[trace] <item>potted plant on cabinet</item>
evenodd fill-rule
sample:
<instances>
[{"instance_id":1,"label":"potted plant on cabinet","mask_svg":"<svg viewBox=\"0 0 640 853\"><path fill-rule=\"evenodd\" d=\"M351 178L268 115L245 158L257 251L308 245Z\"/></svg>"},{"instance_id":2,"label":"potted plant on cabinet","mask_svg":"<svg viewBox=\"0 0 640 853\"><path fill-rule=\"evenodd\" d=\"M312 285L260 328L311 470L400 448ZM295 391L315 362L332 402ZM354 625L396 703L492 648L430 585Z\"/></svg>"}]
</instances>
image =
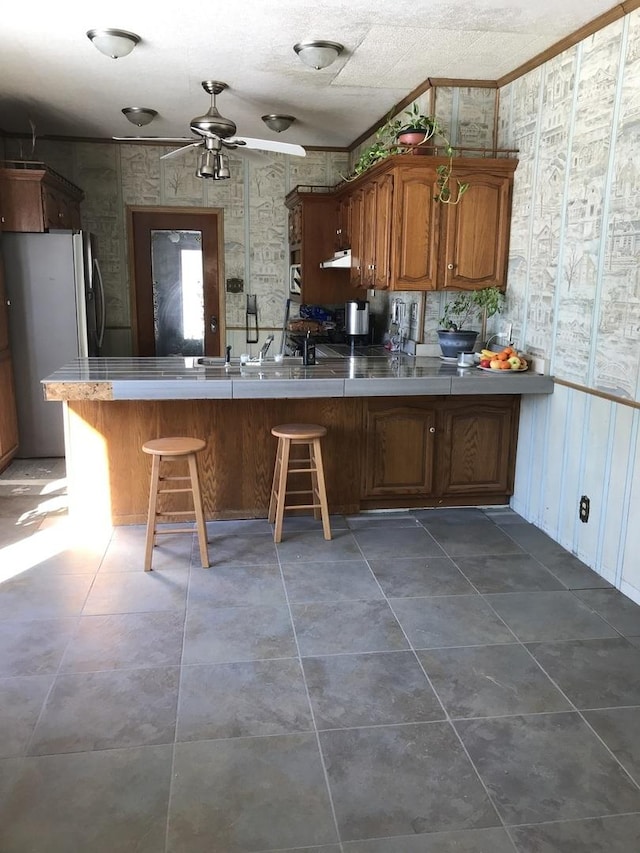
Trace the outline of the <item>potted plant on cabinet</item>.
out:
<instances>
[{"instance_id":1,"label":"potted plant on cabinet","mask_svg":"<svg viewBox=\"0 0 640 853\"><path fill-rule=\"evenodd\" d=\"M457 187L452 191L451 184L454 149L439 122L435 117L422 114L416 101L412 106L395 119L389 119L377 132L375 141L363 149L350 175L345 180L350 181L359 176L375 164L392 155L407 153L414 148L423 146L437 136L442 140L441 145L448 159L448 163L437 166L437 176L435 200L445 204L457 204L468 188L470 184L456 180ZM430 147L435 153L436 148L433 143Z\"/></svg>"},{"instance_id":2,"label":"potted plant on cabinet","mask_svg":"<svg viewBox=\"0 0 640 853\"><path fill-rule=\"evenodd\" d=\"M458 292L455 298L446 303L440 321L441 328L437 330L438 337L443 356L447 358L456 358L460 351L468 352L472 350L480 333L483 339L486 337L486 322L489 317L501 312L504 302L504 294L496 286L482 289ZM473 319L479 319L481 323L481 331L467 329L462 327Z\"/></svg>"}]
</instances>

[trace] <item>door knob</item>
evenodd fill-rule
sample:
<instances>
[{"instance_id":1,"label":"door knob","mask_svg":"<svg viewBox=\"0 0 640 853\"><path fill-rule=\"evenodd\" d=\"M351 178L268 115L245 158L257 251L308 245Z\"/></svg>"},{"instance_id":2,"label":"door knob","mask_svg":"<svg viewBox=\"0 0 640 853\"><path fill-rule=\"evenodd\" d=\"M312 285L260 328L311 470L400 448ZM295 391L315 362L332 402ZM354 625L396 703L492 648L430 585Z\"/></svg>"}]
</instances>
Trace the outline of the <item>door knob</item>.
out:
<instances>
[{"instance_id":1,"label":"door knob","mask_svg":"<svg viewBox=\"0 0 640 853\"><path fill-rule=\"evenodd\" d=\"M434 433L436 432L435 426L434 428L433 426L429 428L429 432L433 434Z\"/></svg>"},{"instance_id":2,"label":"door knob","mask_svg":"<svg viewBox=\"0 0 640 853\"><path fill-rule=\"evenodd\" d=\"M453 270L454 268L454 264L451 263L447 265L447 267L449 270Z\"/></svg>"},{"instance_id":3,"label":"door knob","mask_svg":"<svg viewBox=\"0 0 640 853\"><path fill-rule=\"evenodd\" d=\"M215 334L218 330L218 318L214 315L210 316L210 331Z\"/></svg>"}]
</instances>

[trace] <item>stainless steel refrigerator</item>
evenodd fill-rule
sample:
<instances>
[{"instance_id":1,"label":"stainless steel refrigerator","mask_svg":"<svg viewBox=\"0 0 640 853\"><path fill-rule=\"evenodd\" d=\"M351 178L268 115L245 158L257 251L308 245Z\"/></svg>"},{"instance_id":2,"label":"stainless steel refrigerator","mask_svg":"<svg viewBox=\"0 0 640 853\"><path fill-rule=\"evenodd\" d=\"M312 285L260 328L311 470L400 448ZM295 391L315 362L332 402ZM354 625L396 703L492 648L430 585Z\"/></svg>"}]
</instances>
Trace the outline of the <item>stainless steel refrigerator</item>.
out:
<instances>
[{"instance_id":1,"label":"stainless steel refrigerator","mask_svg":"<svg viewBox=\"0 0 640 853\"><path fill-rule=\"evenodd\" d=\"M4 233L1 238L2 254L4 259L7 297L9 304L9 329L15 380L19 438L18 456L23 458L64 456L64 441L62 403L44 401L41 380L74 358L100 355L105 325L105 301L94 236L86 232L61 231L47 234L21 233Z\"/></svg>"}]
</instances>

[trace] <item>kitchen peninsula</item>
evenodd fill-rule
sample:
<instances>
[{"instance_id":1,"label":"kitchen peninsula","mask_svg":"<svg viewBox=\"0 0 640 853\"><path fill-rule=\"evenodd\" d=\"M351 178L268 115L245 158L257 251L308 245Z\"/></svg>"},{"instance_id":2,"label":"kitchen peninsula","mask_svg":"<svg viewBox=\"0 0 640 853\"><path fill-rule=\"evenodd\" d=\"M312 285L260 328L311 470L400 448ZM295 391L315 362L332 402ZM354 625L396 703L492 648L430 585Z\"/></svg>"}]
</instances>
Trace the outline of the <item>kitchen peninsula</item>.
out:
<instances>
[{"instance_id":1,"label":"kitchen peninsula","mask_svg":"<svg viewBox=\"0 0 640 853\"><path fill-rule=\"evenodd\" d=\"M324 452L330 510L334 513L357 513L360 509L506 503L512 494L520 395L552 393L552 378L530 372L498 375L474 369L462 369L436 358L419 358L381 351L377 357L325 357L307 368L296 359L243 366L214 359L172 358L78 359L43 380L47 400L63 401L70 513L75 522L94 527L139 523L146 519L150 463L140 449L143 441L160 436L191 435L207 439L200 463L206 518L266 517L275 455L271 426L284 422L320 422L328 428Z\"/></svg>"}]
</instances>

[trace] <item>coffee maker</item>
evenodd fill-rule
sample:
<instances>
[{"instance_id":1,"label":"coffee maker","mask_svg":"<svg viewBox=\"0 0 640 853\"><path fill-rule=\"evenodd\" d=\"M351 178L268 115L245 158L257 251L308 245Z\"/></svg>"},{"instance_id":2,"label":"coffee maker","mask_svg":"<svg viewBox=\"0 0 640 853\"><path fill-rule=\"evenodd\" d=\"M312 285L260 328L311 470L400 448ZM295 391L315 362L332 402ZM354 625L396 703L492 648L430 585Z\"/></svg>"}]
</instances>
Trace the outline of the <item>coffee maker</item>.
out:
<instances>
[{"instance_id":1,"label":"coffee maker","mask_svg":"<svg viewBox=\"0 0 640 853\"><path fill-rule=\"evenodd\" d=\"M369 302L362 300L352 300L345 303L345 330L347 341L353 349L358 346L364 346L369 344Z\"/></svg>"}]
</instances>

